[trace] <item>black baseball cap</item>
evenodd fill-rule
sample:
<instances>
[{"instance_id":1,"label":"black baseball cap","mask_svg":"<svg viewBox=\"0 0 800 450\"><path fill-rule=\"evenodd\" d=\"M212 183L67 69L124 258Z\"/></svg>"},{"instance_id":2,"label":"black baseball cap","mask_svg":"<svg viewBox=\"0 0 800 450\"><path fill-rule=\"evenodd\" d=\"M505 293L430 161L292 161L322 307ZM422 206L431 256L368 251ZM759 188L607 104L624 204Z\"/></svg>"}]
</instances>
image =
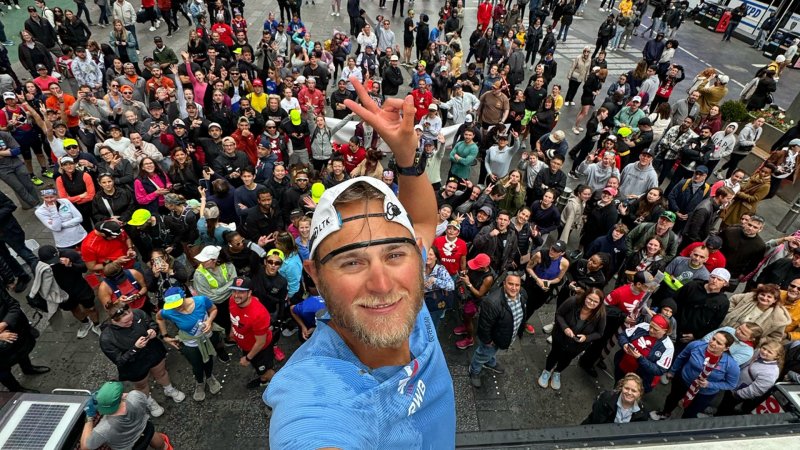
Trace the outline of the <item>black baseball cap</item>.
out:
<instances>
[{"instance_id":1,"label":"black baseball cap","mask_svg":"<svg viewBox=\"0 0 800 450\"><path fill-rule=\"evenodd\" d=\"M252 284L250 278L246 277L237 277L234 281L230 288L232 290L244 291L248 291L252 289Z\"/></svg>"},{"instance_id":2,"label":"black baseball cap","mask_svg":"<svg viewBox=\"0 0 800 450\"><path fill-rule=\"evenodd\" d=\"M58 250L54 246L50 245L42 245L38 250L38 256L39 260L49 265L53 265L59 263L60 259L60 254Z\"/></svg>"}]
</instances>

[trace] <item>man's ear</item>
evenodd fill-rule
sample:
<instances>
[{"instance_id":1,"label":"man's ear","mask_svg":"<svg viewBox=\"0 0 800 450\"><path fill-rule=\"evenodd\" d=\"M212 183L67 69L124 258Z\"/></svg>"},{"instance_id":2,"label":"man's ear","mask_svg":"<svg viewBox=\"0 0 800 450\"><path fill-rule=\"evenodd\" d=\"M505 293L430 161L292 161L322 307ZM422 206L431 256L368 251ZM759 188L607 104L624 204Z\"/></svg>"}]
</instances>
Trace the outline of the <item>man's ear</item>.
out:
<instances>
[{"instance_id":1,"label":"man's ear","mask_svg":"<svg viewBox=\"0 0 800 450\"><path fill-rule=\"evenodd\" d=\"M315 285L319 287L319 276L316 265L313 260L310 259L303 262L303 266L305 270L313 280Z\"/></svg>"}]
</instances>

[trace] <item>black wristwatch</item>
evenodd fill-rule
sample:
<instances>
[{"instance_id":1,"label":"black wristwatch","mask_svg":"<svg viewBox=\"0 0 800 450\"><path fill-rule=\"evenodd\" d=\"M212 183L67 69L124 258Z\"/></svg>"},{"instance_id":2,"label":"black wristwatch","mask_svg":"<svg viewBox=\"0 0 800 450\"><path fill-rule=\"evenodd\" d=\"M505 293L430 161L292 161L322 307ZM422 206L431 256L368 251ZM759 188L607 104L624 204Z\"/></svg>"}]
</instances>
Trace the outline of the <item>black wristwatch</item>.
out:
<instances>
[{"instance_id":1,"label":"black wristwatch","mask_svg":"<svg viewBox=\"0 0 800 450\"><path fill-rule=\"evenodd\" d=\"M424 150L416 160L414 165L407 167L396 166L397 174L405 176L418 176L422 175L425 171L428 155Z\"/></svg>"}]
</instances>

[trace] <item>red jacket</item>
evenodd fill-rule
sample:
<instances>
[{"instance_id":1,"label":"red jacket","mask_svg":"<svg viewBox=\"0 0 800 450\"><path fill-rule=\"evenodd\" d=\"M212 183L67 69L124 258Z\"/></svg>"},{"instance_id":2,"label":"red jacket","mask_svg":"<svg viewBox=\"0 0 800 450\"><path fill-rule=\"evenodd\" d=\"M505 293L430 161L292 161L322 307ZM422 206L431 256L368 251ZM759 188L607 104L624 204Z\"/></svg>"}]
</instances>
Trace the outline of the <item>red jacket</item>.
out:
<instances>
[{"instance_id":1,"label":"red jacket","mask_svg":"<svg viewBox=\"0 0 800 450\"><path fill-rule=\"evenodd\" d=\"M414 89L411 94L414 100L414 104L416 109L415 118L415 122L419 122L428 112L428 108L431 103L433 99L431 91L427 89L424 94L418 89Z\"/></svg>"},{"instance_id":2,"label":"red jacket","mask_svg":"<svg viewBox=\"0 0 800 450\"><path fill-rule=\"evenodd\" d=\"M314 114L318 116L320 115L324 115L325 101L325 96L320 90L315 88L312 93L308 87L303 87L298 94L298 100L303 114L307 113L309 108L308 103L310 102L312 106Z\"/></svg>"},{"instance_id":3,"label":"red jacket","mask_svg":"<svg viewBox=\"0 0 800 450\"><path fill-rule=\"evenodd\" d=\"M141 2L141 6L144 8L154 7L155 5L155 0L142 0Z\"/></svg>"},{"instance_id":4,"label":"red jacket","mask_svg":"<svg viewBox=\"0 0 800 450\"><path fill-rule=\"evenodd\" d=\"M492 4L489 2L483 2L478 7L477 16L477 20L484 30L488 27L492 17Z\"/></svg>"},{"instance_id":5,"label":"red jacket","mask_svg":"<svg viewBox=\"0 0 800 450\"><path fill-rule=\"evenodd\" d=\"M255 166L258 160L257 149L257 138L255 134L251 132L247 137L243 136L241 130L237 129L231 136L236 142L237 150L243 151L247 156L252 166Z\"/></svg>"}]
</instances>

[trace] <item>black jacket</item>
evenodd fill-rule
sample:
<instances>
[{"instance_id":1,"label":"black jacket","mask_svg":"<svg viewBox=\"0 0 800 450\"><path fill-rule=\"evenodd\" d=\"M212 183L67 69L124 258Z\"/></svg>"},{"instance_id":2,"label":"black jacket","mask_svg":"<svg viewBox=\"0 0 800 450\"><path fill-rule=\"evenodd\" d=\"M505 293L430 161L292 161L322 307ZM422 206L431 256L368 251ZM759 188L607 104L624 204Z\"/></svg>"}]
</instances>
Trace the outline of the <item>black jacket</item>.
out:
<instances>
[{"instance_id":1,"label":"black jacket","mask_svg":"<svg viewBox=\"0 0 800 450\"><path fill-rule=\"evenodd\" d=\"M792 263L792 257L786 257L773 262L766 266L757 280L757 284L769 284L771 283L779 285L781 289L786 290L791 282L791 281L800 277L800 268L795 267Z\"/></svg>"},{"instance_id":2,"label":"black jacket","mask_svg":"<svg viewBox=\"0 0 800 450\"><path fill-rule=\"evenodd\" d=\"M594 341L598 340L603 336L606 326L606 317L604 314L595 320L584 322L582 326L578 327L580 316L581 307L578 303L576 297L569 297L558 309L555 316L556 325L553 329L553 351L563 351L575 354L586 348ZM581 343L572 338L569 338L564 332L565 328L570 328L575 335L585 335L587 339Z\"/></svg>"},{"instance_id":3,"label":"black jacket","mask_svg":"<svg viewBox=\"0 0 800 450\"><path fill-rule=\"evenodd\" d=\"M24 28L33 36L35 40L42 43L46 48L50 49L57 45L57 35L55 30L45 17L41 17L38 23L32 19L25 20Z\"/></svg>"},{"instance_id":4,"label":"black jacket","mask_svg":"<svg viewBox=\"0 0 800 450\"><path fill-rule=\"evenodd\" d=\"M503 287L492 291L484 297L479 315L478 322L477 337L484 343L491 343L500 349L506 349L511 345L515 333L520 332L525 321L522 321L519 330L514 330L514 318L511 310L507 303ZM524 318L526 306L527 295L524 290L520 290L520 300Z\"/></svg>"},{"instance_id":5,"label":"black jacket","mask_svg":"<svg viewBox=\"0 0 800 450\"><path fill-rule=\"evenodd\" d=\"M111 322L103 324L100 339L100 347L104 354L118 367L119 381L137 381L146 377L150 369L162 361L166 355L166 349L163 343L158 339L150 339L145 347L140 349L135 347L135 343L139 338L147 335L147 330L152 329L158 333L157 324L144 311L132 309L134 315L133 324L127 328L120 327Z\"/></svg>"},{"instance_id":6,"label":"black jacket","mask_svg":"<svg viewBox=\"0 0 800 450\"><path fill-rule=\"evenodd\" d=\"M683 285L677 292L674 297L678 307L678 312L674 315L678 324L678 335L689 333L693 334L696 340L719 327L729 310L729 302L725 293L708 293L705 289L705 281L699 280L693 280Z\"/></svg>"},{"instance_id":7,"label":"black jacket","mask_svg":"<svg viewBox=\"0 0 800 450\"><path fill-rule=\"evenodd\" d=\"M614 423L617 411L617 404L620 394L618 391L603 391L596 399L592 406L592 410L587 417L581 424L583 425L594 424ZM641 402L638 403L639 411L632 414L631 422L645 421L649 420L649 413Z\"/></svg>"},{"instance_id":8,"label":"black jacket","mask_svg":"<svg viewBox=\"0 0 800 450\"><path fill-rule=\"evenodd\" d=\"M384 95L391 96L397 95L398 89L403 83L403 76L400 67L393 67L389 64L384 70L382 75L383 79L382 87Z\"/></svg>"},{"instance_id":9,"label":"black jacket","mask_svg":"<svg viewBox=\"0 0 800 450\"><path fill-rule=\"evenodd\" d=\"M35 345L35 338L28 319L25 315L17 301L9 295L5 289L0 290L0 322L4 322L8 325L7 330L18 334L18 339L12 343L3 343L0 347L0 369L7 369L18 363L19 359L24 356L29 354Z\"/></svg>"},{"instance_id":10,"label":"black jacket","mask_svg":"<svg viewBox=\"0 0 800 450\"><path fill-rule=\"evenodd\" d=\"M716 217L719 206L715 204L712 198L707 198L700 202L690 214L683 229L682 235L686 242L691 243L705 240L709 235L712 223Z\"/></svg>"},{"instance_id":11,"label":"black jacket","mask_svg":"<svg viewBox=\"0 0 800 450\"><path fill-rule=\"evenodd\" d=\"M557 193L557 197L562 194L566 186L566 176L563 171L559 170L554 175L549 168L539 171L535 180L533 189L534 197L532 198L528 198L527 201L541 200L546 190L551 189L555 190Z\"/></svg>"}]
</instances>

